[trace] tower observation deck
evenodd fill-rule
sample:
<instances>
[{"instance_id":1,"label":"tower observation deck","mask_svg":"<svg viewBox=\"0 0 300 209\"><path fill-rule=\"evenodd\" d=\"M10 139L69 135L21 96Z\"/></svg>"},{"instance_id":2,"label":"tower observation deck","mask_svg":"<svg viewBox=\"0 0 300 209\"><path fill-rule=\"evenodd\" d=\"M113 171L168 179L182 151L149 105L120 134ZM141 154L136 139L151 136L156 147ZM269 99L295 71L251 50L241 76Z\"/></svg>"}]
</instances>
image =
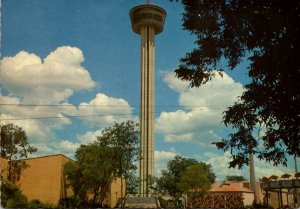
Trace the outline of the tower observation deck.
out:
<instances>
[{"instance_id":1,"label":"tower observation deck","mask_svg":"<svg viewBox=\"0 0 300 209\"><path fill-rule=\"evenodd\" d=\"M166 15L166 11L162 8L156 5L148 4L144 4L132 8L129 15L131 20L133 31L141 36L141 75L140 79L141 85L140 102L141 106L140 113L140 151L141 155L140 166L140 195L147 198L149 195L148 177L154 175L154 122L155 84L154 76L155 78L155 45L154 36L162 32Z\"/></svg>"}]
</instances>

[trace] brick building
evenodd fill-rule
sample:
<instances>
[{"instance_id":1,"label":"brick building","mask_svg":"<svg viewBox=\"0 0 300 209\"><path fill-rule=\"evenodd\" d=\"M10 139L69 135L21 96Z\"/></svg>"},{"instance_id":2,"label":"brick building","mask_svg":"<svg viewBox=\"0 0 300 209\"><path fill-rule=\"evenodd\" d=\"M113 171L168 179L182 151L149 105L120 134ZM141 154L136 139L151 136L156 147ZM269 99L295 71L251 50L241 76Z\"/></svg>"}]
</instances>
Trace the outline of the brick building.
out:
<instances>
[{"instance_id":1,"label":"brick building","mask_svg":"<svg viewBox=\"0 0 300 209\"><path fill-rule=\"evenodd\" d=\"M26 163L29 167L24 170L21 175L20 180L17 184L21 190L24 195L30 200L35 199L41 200L42 202L46 202L56 204L59 202L60 198L64 198L67 194L67 191L64 191L63 168L64 164L72 160L62 155L51 155L53 156L48 156L26 159Z\"/></svg>"},{"instance_id":2,"label":"brick building","mask_svg":"<svg viewBox=\"0 0 300 209\"><path fill-rule=\"evenodd\" d=\"M29 201L32 200L37 199L45 203L58 204L61 198L70 197L72 193L71 189L66 189L64 185L63 168L64 164L72 160L65 156L61 154L46 156L39 157L26 159L25 161L28 166L22 173L20 179L16 184ZM113 207L116 205L117 201L121 194L120 189L120 179L115 179L111 184L111 186L106 198L106 204L111 207ZM5 172L7 167L7 160L1 158L1 175L6 176Z\"/></svg>"}]
</instances>

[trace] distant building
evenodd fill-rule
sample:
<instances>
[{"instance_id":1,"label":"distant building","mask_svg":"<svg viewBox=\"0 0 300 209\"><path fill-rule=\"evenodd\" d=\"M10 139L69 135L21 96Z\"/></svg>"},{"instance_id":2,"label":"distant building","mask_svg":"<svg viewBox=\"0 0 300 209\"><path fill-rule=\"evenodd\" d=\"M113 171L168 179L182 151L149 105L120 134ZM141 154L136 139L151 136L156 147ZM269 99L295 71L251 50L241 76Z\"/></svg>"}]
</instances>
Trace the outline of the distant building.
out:
<instances>
[{"instance_id":1,"label":"distant building","mask_svg":"<svg viewBox=\"0 0 300 209\"><path fill-rule=\"evenodd\" d=\"M45 203L58 204L60 199L63 198L69 197L73 194L71 189L66 189L65 184L63 173L63 166L68 162L73 161L65 156L61 154L54 155L45 156L27 159L25 161L29 166L22 173L19 180L16 184L29 201L37 199ZM106 200L106 204L111 207L115 207L117 200L121 196L120 187L120 178L111 183L110 190L107 194ZM2 171L6 171L7 165L8 165L7 160L1 158L1 174L2 176L6 176L5 172L2 173Z\"/></svg>"},{"instance_id":2,"label":"distant building","mask_svg":"<svg viewBox=\"0 0 300 209\"><path fill-rule=\"evenodd\" d=\"M233 202L239 202L240 205L244 205L244 206L248 205L252 205L253 202L255 197L254 196L254 192L249 189L249 183L247 182L241 182L229 181L231 182L227 182L222 185L222 182L217 182L213 184L211 189L209 190L210 194L216 197L222 195L220 196L226 197L226 199L225 203L229 205Z\"/></svg>"},{"instance_id":3,"label":"distant building","mask_svg":"<svg viewBox=\"0 0 300 209\"><path fill-rule=\"evenodd\" d=\"M292 208L296 208L300 207L300 173L290 174L285 173L287 174L278 175L274 175L267 177L262 177L260 180L261 184L261 188L263 192L263 200L266 205L271 206L274 208L282 208L287 207Z\"/></svg>"},{"instance_id":4,"label":"distant building","mask_svg":"<svg viewBox=\"0 0 300 209\"><path fill-rule=\"evenodd\" d=\"M26 159L25 162L29 167L24 170L21 175L20 180L17 184L21 190L24 195L30 200L37 199L43 202L57 204L61 198L65 198L68 194L64 187L63 168L64 164L72 160L63 155L53 155L51 156L46 156L34 158ZM71 195L70 190L68 195Z\"/></svg>"},{"instance_id":5,"label":"distant building","mask_svg":"<svg viewBox=\"0 0 300 209\"><path fill-rule=\"evenodd\" d=\"M212 184L211 188L208 193L204 197L195 199L190 201L188 199L188 205L191 206L198 207L203 206L211 208L242 208L248 205L252 205L255 198L259 202L261 197L262 197L261 193L259 189L259 182L256 183L256 187L257 189L256 193L249 189L249 182L245 181L224 181L222 182L216 182ZM194 195L190 194L189 196L191 197Z\"/></svg>"},{"instance_id":6,"label":"distant building","mask_svg":"<svg viewBox=\"0 0 300 209\"><path fill-rule=\"evenodd\" d=\"M260 179L260 182L256 182L255 187L256 189L255 194L250 188L250 183L247 181L230 181L216 182L212 184L211 188L208 193L203 197L193 198L197 192L190 192L187 201L189 206L199 207L203 206L211 208L242 208L248 205L252 205L254 201L258 204L275 208L298 208L300 205L300 173L295 174L285 174L277 176L264 177Z\"/></svg>"}]
</instances>

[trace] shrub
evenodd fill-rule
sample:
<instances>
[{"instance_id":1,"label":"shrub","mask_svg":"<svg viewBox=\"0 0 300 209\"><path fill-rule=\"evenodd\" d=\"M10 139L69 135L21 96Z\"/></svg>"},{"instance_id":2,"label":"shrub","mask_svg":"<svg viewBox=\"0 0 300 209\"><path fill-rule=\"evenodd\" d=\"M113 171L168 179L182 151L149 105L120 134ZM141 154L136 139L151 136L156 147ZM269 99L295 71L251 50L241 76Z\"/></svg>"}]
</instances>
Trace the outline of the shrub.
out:
<instances>
[{"instance_id":1,"label":"shrub","mask_svg":"<svg viewBox=\"0 0 300 209\"><path fill-rule=\"evenodd\" d=\"M28 207L31 208L45 208L49 209L52 208L56 208L58 207L50 203L44 203L37 199L33 199L35 200L31 200Z\"/></svg>"},{"instance_id":2,"label":"shrub","mask_svg":"<svg viewBox=\"0 0 300 209\"><path fill-rule=\"evenodd\" d=\"M21 208L28 207L28 203L27 199L22 193L18 187L16 186L11 182L5 179L2 179L1 192L1 203L3 207L12 208Z\"/></svg>"}]
</instances>

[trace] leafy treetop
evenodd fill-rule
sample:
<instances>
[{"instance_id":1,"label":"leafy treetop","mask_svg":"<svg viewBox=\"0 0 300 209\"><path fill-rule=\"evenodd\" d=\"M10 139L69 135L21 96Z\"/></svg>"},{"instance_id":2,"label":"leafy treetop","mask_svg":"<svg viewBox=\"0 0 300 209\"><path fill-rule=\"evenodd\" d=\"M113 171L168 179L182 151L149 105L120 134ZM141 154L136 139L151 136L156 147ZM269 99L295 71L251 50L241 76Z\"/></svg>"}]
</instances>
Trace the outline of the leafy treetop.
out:
<instances>
[{"instance_id":1,"label":"leafy treetop","mask_svg":"<svg viewBox=\"0 0 300 209\"><path fill-rule=\"evenodd\" d=\"M181 194L183 189L179 189L178 184L180 181L182 177L183 173L188 167L196 165L202 166L205 171L206 174L209 182L213 183L215 180L215 175L210 164L204 164L206 163L196 161L195 159L187 158L178 155L168 162L168 165L166 170L162 170L162 175L161 177L157 179L157 187L160 193L167 193L172 196L175 197Z\"/></svg>"},{"instance_id":2,"label":"leafy treetop","mask_svg":"<svg viewBox=\"0 0 300 209\"><path fill-rule=\"evenodd\" d=\"M231 167L242 166L248 163L250 153L256 154L260 158L271 162L275 165L282 164L286 165L288 155L300 156L300 110L299 106L300 102L300 56L300 1L294 0L287 1L277 0L266 1L252 0L239 1L235 0L197 0L193 1L187 0L180 0L184 7L183 20L183 28L196 37L196 48L181 59L181 63L175 72L178 78L189 81L192 87L199 87L212 79L216 71L222 72L220 62L226 60L228 69L234 69L242 62L247 59L249 64L247 68L251 82L245 86L245 90L242 95L233 106L228 108L224 113L223 123L234 128L228 139L224 139L216 144L218 148L231 151L232 156Z\"/></svg>"},{"instance_id":3,"label":"leafy treetop","mask_svg":"<svg viewBox=\"0 0 300 209\"><path fill-rule=\"evenodd\" d=\"M1 134L1 138L0 142L1 148L1 157L8 160L8 166L7 179L12 182L16 182L19 178L21 174L22 170L24 170L27 166L23 159L27 158L29 154L31 154L37 151L37 149L29 144L27 136L25 132L22 127L16 125L11 123L5 124L0 124Z\"/></svg>"},{"instance_id":4,"label":"leafy treetop","mask_svg":"<svg viewBox=\"0 0 300 209\"><path fill-rule=\"evenodd\" d=\"M203 195L209 190L212 183L209 179L208 174L204 165L202 164L197 164L187 167L182 173L182 175L179 182L178 183L178 187L180 191L184 193L195 192L200 193Z\"/></svg>"}]
</instances>

